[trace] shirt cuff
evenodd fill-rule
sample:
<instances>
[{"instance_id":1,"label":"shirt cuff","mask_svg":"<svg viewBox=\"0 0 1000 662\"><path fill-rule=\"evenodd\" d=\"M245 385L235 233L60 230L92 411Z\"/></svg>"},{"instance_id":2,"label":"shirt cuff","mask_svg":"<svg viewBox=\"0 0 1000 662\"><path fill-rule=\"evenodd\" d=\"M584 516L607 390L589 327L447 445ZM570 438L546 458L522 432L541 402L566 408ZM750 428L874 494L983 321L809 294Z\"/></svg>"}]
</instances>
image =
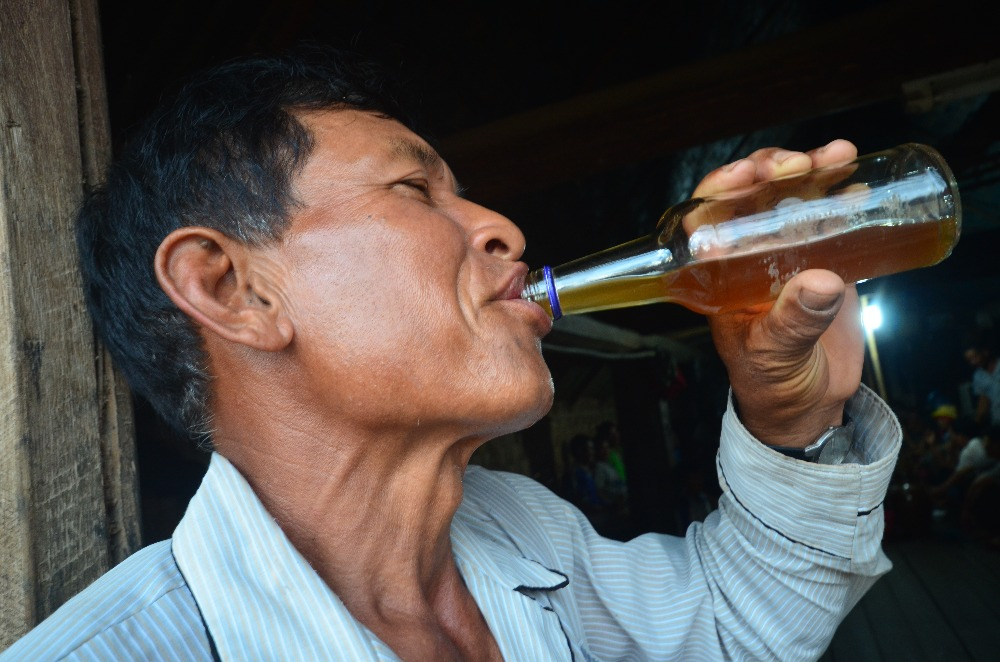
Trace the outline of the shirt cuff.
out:
<instances>
[{"instance_id":1,"label":"shirt cuff","mask_svg":"<svg viewBox=\"0 0 1000 662\"><path fill-rule=\"evenodd\" d=\"M847 404L847 412L855 422L854 441L846 463L838 465L824 465L794 459L768 448L748 432L735 413L731 396L723 421L718 460L720 483L725 491L755 519L789 539L841 557L860 560L871 556L870 541L859 541L859 530L881 537L881 508L901 445L902 433L898 421L888 406L863 384ZM868 521L873 514L878 516L878 524Z\"/></svg>"}]
</instances>

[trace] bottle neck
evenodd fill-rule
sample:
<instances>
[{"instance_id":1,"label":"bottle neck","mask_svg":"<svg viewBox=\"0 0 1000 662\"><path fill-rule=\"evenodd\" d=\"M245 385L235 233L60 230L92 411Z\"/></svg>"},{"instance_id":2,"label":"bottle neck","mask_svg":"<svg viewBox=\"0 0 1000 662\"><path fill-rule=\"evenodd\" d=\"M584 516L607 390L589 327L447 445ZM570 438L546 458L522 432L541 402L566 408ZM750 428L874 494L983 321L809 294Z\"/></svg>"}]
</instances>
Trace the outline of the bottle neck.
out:
<instances>
[{"instance_id":1,"label":"bottle neck","mask_svg":"<svg viewBox=\"0 0 1000 662\"><path fill-rule=\"evenodd\" d=\"M556 267L547 266L531 271L521 297L539 304L556 320L565 315L636 305L638 296L644 302L664 300L662 288L657 284L663 275L679 266L674 251L662 244L660 234L656 233Z\"/></svg>"},{"instance_id":2,"label":"bottle neck","mask_svg":"<svg viewBox=\"0 0 1000 662\"><path fill-rule=\"evenodd\" d=\"M550 315L555 320L561 319L562 315L558 292L556 288L551 267L545 266L529 273L521 297L541 305Z\"/></svg>"}]
</instances>

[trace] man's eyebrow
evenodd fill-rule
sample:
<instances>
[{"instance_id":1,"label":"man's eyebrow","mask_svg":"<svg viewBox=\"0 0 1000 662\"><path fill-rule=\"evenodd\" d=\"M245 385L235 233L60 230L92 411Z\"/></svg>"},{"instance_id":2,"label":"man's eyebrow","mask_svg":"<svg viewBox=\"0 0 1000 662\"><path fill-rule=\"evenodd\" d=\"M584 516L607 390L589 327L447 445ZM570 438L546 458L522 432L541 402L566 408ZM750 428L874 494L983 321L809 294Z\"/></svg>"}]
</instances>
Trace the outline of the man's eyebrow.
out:
<instances>
[{"instance_id":1,"label":"man's eyebrow","mask_svg":"<svg viewBox=\"0 0 1000 662\"><path fill-rule=\"evenodd\" d=\"M417 161L428 170L435 170L444 166L444 161L435 150L419 142L403 138L391 138L390 143L391 152L396 156L412 159ZM455 193L464 198L465 189L455 180Z\"/></svg>"},{"instance_id":2,"label":"man's eyebrow","mask_svg":"<svg viewBox=\"0 0 1000 662\"><path fill-rule=\"evenodd\" d=\"M390 142L392 153L396 156L413 159L421 163L425 168L432 169L436 169L442 165L442 159L433 149L421 143L411 140L400 138L393 138Z\"/></svg>"}]
</instances>

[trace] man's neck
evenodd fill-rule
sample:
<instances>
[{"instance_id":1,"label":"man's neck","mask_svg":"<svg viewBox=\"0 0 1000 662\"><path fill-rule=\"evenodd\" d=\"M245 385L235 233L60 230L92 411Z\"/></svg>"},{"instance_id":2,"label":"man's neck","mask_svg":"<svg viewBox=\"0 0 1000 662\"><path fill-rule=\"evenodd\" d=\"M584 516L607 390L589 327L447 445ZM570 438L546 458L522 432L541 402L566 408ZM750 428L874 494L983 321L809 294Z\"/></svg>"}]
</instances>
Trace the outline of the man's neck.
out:
<instances>
[{"instance_id":1,"label":"man's neck","mask_svg":"<svg viewBox=\"0 0 1000 662\"><path fill-rule=\"evenodd\" d=\"M464 651L494 651L499 654L488 627L455 566L450 539L451 522L462 498L462 480L472 448L470 442L436 440L429 437L395 436L366 437L326 425L326 435L308 434L309 426L298 425L275 430L276 420L246 430L248 421L243 417L237 431L217 418L216 447L244 476L296 548L357 618L392 648L406 659L464 659Z\"/></svg>"}]
</instances>

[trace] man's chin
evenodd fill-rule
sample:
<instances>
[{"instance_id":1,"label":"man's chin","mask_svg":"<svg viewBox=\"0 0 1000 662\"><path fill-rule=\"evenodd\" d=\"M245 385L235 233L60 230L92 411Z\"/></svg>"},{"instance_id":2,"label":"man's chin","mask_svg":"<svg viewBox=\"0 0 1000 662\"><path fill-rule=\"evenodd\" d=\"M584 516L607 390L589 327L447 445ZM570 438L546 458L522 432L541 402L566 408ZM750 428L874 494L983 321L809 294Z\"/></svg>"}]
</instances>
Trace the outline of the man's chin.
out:
<instances>
[{"instance_id":1,"label":"man's chin","mask_svg":"<svg viewBox=\"0 0 1000 662\"><path fill-rule=\"evenodd\" d=\"M545 416L551 410L554 400L553 380L549 377L544 386L540 387L536 397L528 401L511 422L512 429L507 433L517 432L531 427Z\"/></svg>"}]
</instances>

